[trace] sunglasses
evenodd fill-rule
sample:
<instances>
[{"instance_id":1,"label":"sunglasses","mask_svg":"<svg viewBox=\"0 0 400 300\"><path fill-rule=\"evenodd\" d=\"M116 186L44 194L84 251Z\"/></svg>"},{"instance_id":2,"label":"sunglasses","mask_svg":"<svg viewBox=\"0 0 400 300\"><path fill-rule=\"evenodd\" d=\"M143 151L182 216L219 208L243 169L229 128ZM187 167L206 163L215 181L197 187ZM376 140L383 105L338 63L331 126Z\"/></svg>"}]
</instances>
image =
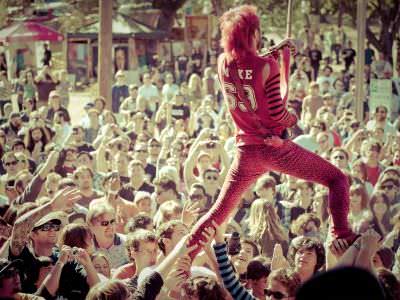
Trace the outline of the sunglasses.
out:
<instances>
[{"instance_id":1,"label":"sunglasses","mask_svg":"<svg viewBox=\"0 0 400 300\"><path fill-rule=\"evenodd\" d=\"M13 166L17 165L18 162L16 161L11 161L9 162L5 162L5 166L10 167L8 166Z\"/></svg>"},{"instance_id":2,"label":"sunglasses","mask_svg":"<svg viewBox=\"0 0 400 300\"><path fill-rule=\"evenodd\" d=\"M58 231L60 230L61 226L56 224L45 224L41 226L38 229L38 230L46 232L51 230Z\"/></svg>"},{"instance_id":3,"label":"sunglasses","mask_svg":"<svg viewBox=\"0 0 400 300\"><path fill-rule=\"evenodd\" d=\"M203 198L203 195L199 194L192 194L191 196L190 194L190 199L194 200L198 200Z\"/></svg>"},{"instance_id":4,"label":"sunglasses","mask_svg":"<svg viewBox=\"0 0 400 300\"><path fill-rule=\"evenodd\" d=\"M147 150L137 150L134 152L141 153L147 153Z\"/></svg>"},{"instance_id":5,"label":"sunglasses","mask_svg":"<svg viewBox=\"0 0 400 300\"><path fill-rule=\"evenodd\" d=\"M271 297L271 296L275 299L281 299L288 298L288 296L287 296L282 293L278 291L272 291L268 289L264 289L264 294L267 296Z\"/></svg>"},{"instance_id":6,"label":"sunglasses","mask_svg":"<svg viewBox=\"0 0 400 300\"><path fill-rule=\"evenodd\" d=\"M206 176L206 179L209 180L216 180L219 178L216 176Z\"/></svg>"},{"instance_id":7,"label":"sunglasses","mask_svg":"<svg viewBox=\"0 0 400 300\"><path fill-rule=\"evenodd\" d=\"M394 185L384 185L380 187L382 188L380 189L385 190L393 190L394 189Z\"/></svg>"},{"instance_id":8,"label":"sunglasses","mask_svg":"<svg viewBox=\"0 0 400 300\"><path fill-rule=\"evenodd\" d=\"M162 146L158 144L151 144L150 147L156 148L160 148Z\"/></svg>"},{"instance_id":9,"label":"sunglasses","mask_svg":"<svg viewBox=\"0 0 400 300\"><path fill-rule=\"evenodd\" d=\"M343 155L336 155L338 156L334 156L333 159L335 159L344 160L345 158L345 156Z\"/></svg>"},{"instance_id":10,"label":"sunglasses","mask_svg":"<svg viewBox=\"0 0 400 300\"><path fill-rule=\"evenodd\" d=\"M108 221L102 221L98 223L103 227L107 227L109 225L114 225L115 223L115 219L112 219Z\"/></svg>"}]
</instances>

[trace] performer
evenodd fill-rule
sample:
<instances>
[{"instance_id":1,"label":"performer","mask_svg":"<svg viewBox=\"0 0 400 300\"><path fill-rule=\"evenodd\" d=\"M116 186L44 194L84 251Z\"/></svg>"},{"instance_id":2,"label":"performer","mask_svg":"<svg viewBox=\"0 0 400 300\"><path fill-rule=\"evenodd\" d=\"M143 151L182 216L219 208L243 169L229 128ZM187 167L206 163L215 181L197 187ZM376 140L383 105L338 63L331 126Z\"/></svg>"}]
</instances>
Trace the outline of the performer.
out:
<instances>
[{"instance_id":1,"label":"performer","mask_svg":"<svg viewBox=\"0 0 400 300\"><path fill-rule=\"evenodd\" d=\"M332 231L335 238L345 238L349 243L353 242L356 236L351 230L347 218L349 207L349 185L347 177L341 171L324 159L317 155L304 149L285 137L288 128L294 126L297 122L297 116L286 109L285 104L287 94L281 98L281 75L288 77L288 68L287 57L281 57L281 64L287 62L285 74L280 73L276 55L269 55L265 57L258 55L261 38L258 15L254 6L245 5L227 11L221 18L220 22L221 34L221 44L224 50L218 60L218 73L225 100L228 101L230 112L236 127L236 142L238 147L237 152L218 198L210 211L197 222L192 231L191 245L196 243L203 238L201 234L204 228L211 227L212 219L220 224L230 217L239 203L242 195L257 178L267 172L272 170L324 185L329 188L329 207L333 222ZM288 54L289 49L295 49L293 41L287 38L275 48L284 48L283 52ZM190 254L193 259L198 252L199 247Z\"/></svg>"}]
</instances>

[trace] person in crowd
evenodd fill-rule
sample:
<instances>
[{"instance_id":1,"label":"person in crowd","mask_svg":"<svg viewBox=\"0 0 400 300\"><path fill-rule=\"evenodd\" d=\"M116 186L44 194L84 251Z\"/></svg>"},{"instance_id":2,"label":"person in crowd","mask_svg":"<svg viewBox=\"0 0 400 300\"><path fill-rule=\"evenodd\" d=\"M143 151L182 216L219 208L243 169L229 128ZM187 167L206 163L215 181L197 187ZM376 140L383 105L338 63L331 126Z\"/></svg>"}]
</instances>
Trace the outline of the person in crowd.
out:
<instances>
[{"instance_id":1,"label":"person in crowd","mask_svg":"<svg viewBox=\"0 0 400 300\"><path fill-rule=\"evenodd\" d=\"M128 258L125 251L126 237L123 235L116 232L116 212L111 206L100 204L90 208L86 217L86 221L90 229L94 235L94 242L95 250L106 254L110 259L112 268L116 268L128 262Z\"/></svg>"},{"instance_id":2,"label":"person in crowd","mask_svg":"<svg viewBox=\"0 0 400 300\"><path fill-rule=\"evenodd\" d=\"M112 89L112 112L115 113L119 113L120 108L121 104L125 98L126 99L129 95L129 91L128 87L125 82L126 78L125 72L122 70L118 70L115 75L115 78L116 82L113 86Z\"/></svg>"}]
</instances>

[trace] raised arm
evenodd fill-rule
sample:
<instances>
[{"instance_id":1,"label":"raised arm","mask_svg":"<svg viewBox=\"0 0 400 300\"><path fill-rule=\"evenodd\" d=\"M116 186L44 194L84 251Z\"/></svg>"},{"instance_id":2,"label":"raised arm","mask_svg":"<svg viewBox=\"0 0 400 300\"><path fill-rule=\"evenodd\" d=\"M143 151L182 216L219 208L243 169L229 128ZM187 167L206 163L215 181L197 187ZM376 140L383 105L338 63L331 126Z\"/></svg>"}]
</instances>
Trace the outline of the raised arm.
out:
<instances>
[{"instance_id":1,"label":"raised arm","mask_svg":"<svg viewBox=\"0 0 400 300\"><path fill-rule=\"evenodd\" d=\"M28 202L34 202L38 196L46 179L48 175L54 168L57 162L59 155L59 151L52 151L48 157L47 160L32 180L28 185L20 196L15 199L15 203L19 205Z\"/></svg>"},{"instance_id":2,"label":"raised arm","mask_svg":"<svg viewBox=\"0 0 400 300\"><path fill-rule=\"evenodd\" d=\"M17 219L12 230L10 248L11 252L14 256L18 256L22 251L26 244L27 243L29 234L33 228L35 223L41 219L45 215L53 211L61 211L68 208L72 208L72 206L81 198L79 191L75 189L69 187L58 192L55 196L50 202L35 209L23 215Z\"/></svg>"}]
</instances>

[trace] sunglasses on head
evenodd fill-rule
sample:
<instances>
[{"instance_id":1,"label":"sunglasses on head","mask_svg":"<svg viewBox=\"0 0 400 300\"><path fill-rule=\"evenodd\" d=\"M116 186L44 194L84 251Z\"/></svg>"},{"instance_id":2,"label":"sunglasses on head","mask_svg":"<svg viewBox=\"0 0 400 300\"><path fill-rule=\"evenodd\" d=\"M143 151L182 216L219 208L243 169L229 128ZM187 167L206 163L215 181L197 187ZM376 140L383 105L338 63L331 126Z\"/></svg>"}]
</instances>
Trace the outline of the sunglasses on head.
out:
<instances>
[{"instance_id":1,"label":"sunglasses on head","mask_svg":"<svg viewBox=\"0 0 400 300\"><path fill-rule=\"evenodd\" d=\"M8 167L9 166L13 166L17 165L18 162L15 160L13 161L3 163L6 164L4 165Z\"/></svg>"},{"instance_id":2,"label":"sunglasses on head","mask_svg":"<svg viewBox=\"0 0 400 300\"><path fill-rule=\"evenodd\" d=\"M47 223L49 224L45 224L39 227L38 230L43 231L51 231L49 230L59 231L61 227L61 226L57 224Z\"/></svg>"},{"instance_id":3,"label":"sunglasses on head","mask_svg":"<svg viewBox=\"0 0 400 300\"><path fill-rule=\"evenodd\" d=\"M264 289L264 294L267 296L271 297L271 296L275 299L281 299L288 298L287 296L282 293L278 291L273 291L268 289Z\"/></svg>"},{"instance_id":4,"label":"sunglasses on head","mask_svg":"<svg viewBox=\"0 0 400 300\"><path fill-rule=\"evenodd\" d=\"M109 225L114 225L115 223L115 219L111 219L113 220L103 221L99 222L99 224L103 227L107 227Z\"/></svg>"}]
</instances>

